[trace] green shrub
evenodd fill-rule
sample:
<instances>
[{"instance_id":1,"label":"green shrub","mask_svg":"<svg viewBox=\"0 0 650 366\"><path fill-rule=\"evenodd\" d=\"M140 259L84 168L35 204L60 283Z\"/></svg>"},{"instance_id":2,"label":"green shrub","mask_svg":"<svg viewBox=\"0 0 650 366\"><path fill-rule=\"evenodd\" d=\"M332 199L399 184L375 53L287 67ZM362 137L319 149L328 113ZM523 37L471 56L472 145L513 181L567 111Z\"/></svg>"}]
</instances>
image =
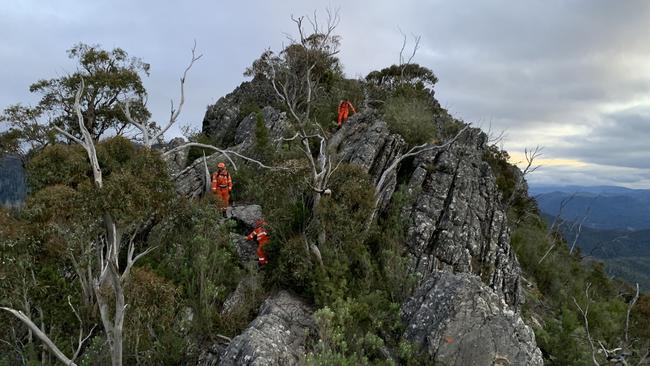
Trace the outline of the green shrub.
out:
<instances>
[{"instance_id":1,"label":"green shrub","mask_svg":"<svg viewBox=\"0 0 650 366\"><path fill-rule=\"evenodd\" d=\"M387 99L382 110L385 119L391 132L399 134L404 137L409 146L419 145L428 142L432 142L437 135L437 128L434 122L434 111L429 102L421 98L412 98L400 96L395 96Z\"/></svg>"}]
</instances>

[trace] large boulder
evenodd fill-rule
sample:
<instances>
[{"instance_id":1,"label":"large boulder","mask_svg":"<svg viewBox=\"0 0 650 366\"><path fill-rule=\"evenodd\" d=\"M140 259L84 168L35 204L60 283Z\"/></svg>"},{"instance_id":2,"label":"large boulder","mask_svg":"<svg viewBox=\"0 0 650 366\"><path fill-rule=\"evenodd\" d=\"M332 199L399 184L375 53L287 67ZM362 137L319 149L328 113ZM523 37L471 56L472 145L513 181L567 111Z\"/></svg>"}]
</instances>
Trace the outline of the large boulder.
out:
<instances>
[{"instance_id":1,"label":"large boulder","mask_svg":"<svg viewBox=\"0 0 650 366\"><path fill-rule=\"evenodd\" d=\"M254 205L247 205L233 206L229 212L230 218L235 220L244 225L250 229L254 228L257 221L262 219L262 209L260 205L252 204Z\"/></svg>"},{"instance_id":2,"label":"large boulder","mask_svg":"<svg viewBox=\"0 0 650 366\"><path fill-rule=\"evenodd\" d=\"M429 274L411 298L402 306L401 313L407 326L403 338L421 347L438 363L446 365L473 365L477 366L508 365L543 365L541 351L537 348L533 331L524 323L519 315L504 302L503 298L474 275L466 273L453 273L437 271Z\"/></svg>"},{"instance_id":3,"label":"large boulder","mask_svg":"<svg viewBox=\"0 0 650 366\"><path fill-rule=\"evenodd\" d=\"M407 234L407 246L413 260L413 271L423 278L433 271L440 270L472 273L480 277L483 282L505 297L507 304L514 305L520 303L520 267L510 245L509 229L501 195L490 167L482 158L486 147L487 136L478 129L470 129L448 149L427 151L414 160L408 187L413 202L402 209L408 225Z\"/></svg>"},{"instance_id":4,"label":"large boulder","mask_svg":"<svg viewBox=\"0 0 650 366\"><path fill-rule=\"evenodd\" d=\"M301 299L285 291L281 291L264 302L257 317L243 333L233 339L220 357L220 365L301 365L305 363L305 342L309 334L315 326L312 316L312 309Z\"/></svg>"}]
</instances>

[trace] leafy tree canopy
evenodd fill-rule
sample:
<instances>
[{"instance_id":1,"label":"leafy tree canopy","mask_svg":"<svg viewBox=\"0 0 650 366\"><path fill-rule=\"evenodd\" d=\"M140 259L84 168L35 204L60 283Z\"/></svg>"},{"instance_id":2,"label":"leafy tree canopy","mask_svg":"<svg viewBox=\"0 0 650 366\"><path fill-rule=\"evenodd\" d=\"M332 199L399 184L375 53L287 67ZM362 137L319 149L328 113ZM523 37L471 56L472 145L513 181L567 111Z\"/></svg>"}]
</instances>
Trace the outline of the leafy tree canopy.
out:
<instances>
[{"instance_id":1,"label":"leafy tree canopy","mask_svg":"<svg viewBox=\"0 0 650 366\"><path fill-rule=\"evenodd\" d=\"M90 45L79 43L67 51L69 57L77 62L78 70L57 78L39 80L30 86L30 92L40 94L41 98L36 106L25 106L18 104L7 107L0 116L0 122L9 126L8 130L0 136L0 145L3 153L18 152L27 145L29 149L45 145L55 140L55 135L51 133L51 126L57 126L80 137L77 118L74 108L74 99L83 78L86 87L80 101L84 121L93 138L98 139L107 132L111 130L120 135L127 127L128 123L120 104L127 99L131 99L131 115L140 120L146 120L151 115L144 105L147 95L140 76L149 74L150 65L135 57L130 57L124 49L118 48L108 51L103 49L98 45Z\"/></svg>"},{"instance_id":2,"label":"leafy tree canopy","mask_svg":"<svg viewBox=\"0 0 650 366\"><path fill-rule=\"evenodd\" d=\"M400 86L410 86L421 91L425 90L431 92L435 84L438 80L433 71L426 67L415 64L405 64L403 65L393 65L378 71L373 71L366 76L366 81L373 85L393 91L397 90Z\"/></svg>"}]
</instances>

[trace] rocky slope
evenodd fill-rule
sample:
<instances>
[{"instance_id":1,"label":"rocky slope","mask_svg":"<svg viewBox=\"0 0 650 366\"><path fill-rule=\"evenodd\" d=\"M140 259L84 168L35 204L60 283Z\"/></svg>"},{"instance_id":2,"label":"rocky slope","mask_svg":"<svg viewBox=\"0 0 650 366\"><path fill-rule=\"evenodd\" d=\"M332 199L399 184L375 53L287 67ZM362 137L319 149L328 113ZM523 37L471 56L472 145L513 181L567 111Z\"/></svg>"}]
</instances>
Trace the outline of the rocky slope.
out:
<instances>
[{"instance_id":1,"label":"rocky slope","mask_svg":"<svg viewBox=\"0 0 650 366\"><path fill-rule=\"evenodd\" d=\"M408 325L403 338L421 345L433 356L435 361L447 365L543 365L542 354L536 346L534 334L517 313L503 302L501 296L481 282L478 277L467 273L453 273L436 271L429 274L415 293L402 307L403 318Z\"/></svg>"},{"instance_id":2,"label":"rocky slope","mask_svg":"<svg viewBox=\"0 0 650 366\"><path fill-rule=\"evenodd\" d=\"M416 289L402 307L402 317L407 328L402 337L421 346L437 361L454 365L542 365L542 359L532 331L517 314L521 300L520 289L520 267L511 248L506 216L494 175L483 157L488 137L478 129L470 129L448 149L430 151L405 162L380 193L380 208L387 206L397 186L398 178L411 194L412 201L401 209L406 222L408 239L405 244L410 257L410 270L419 279ZM287 292L280 292L270 297L261 308L257 318L219 354L220 364L299 364L303 362L305 333L313 324L310 308ZM341 161L362 166L376 184L384 171L407 147L400 135L391 134L386 124L375 111L367 110L356 115L330 138L328 147ZM226 146L243 151L251 147L255 130L254 113L237 120L248 85L244 85L208 109L204 122L204 131ZM177 188L180 193L193 198L204 192L205 183L203 163L199 160L177 173ZM284 115L269 106L262 111L265 125L274 139L290 131ZM251 257L251 253L238 251L241 260ZM215 155L208 158L210 167L220 157ZM242 238L232 238L235 243Z\"/></svg>"},{"instance_id":3,"label":"rocky slope","mask_svg":"<svg viewBox=\"0 0 650 366\"><path fill-rule=\"evenodd\" d=\"M449 149L424 153L417 157L411 167L413 171L408 181L408 190L414 195L413 204L403 209L409 223L408 234L410 240L406 243L413 258L413 270L423 277L435 270L472 273L480 277L482 281L503 296L508 304L517 306L520 300L519 278L520 270L517 260L511 249L506 217L496 182L488 164L481 159L488 137L478 129L470 129Z\"/></svg>"}]
</instances>

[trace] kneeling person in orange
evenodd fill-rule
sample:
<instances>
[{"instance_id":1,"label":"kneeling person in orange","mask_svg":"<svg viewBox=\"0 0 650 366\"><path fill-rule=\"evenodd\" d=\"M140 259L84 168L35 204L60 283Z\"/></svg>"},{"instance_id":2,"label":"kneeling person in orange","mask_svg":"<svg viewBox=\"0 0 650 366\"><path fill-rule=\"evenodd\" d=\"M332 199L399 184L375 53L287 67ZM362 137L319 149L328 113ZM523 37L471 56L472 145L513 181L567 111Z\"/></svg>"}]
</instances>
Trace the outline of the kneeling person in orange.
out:
<instances>
[{"instance_id":1,"label":"kneeling person in orange","mask_svg":"<svg viewBox=\"0 0 650 366\"><path fill-rule=\"evenodd\" d=\"M248 240L255 240L258 244L257 252L256 253L258 257L258 263L260 267L268 263L268 259L262 247L267 244L271 240L267 231L263 226L267 224L262 220L258 220L255 225L255 229L245 238Z\"/></svg>"},{"instance_id":2,"label":"kneeling person in orange","mask_svg":"<svg viewBox=\"0 0 650 366\"><path fill-rule=\"evenodd\" d=\"M212 191L222 202L221 210L224 216L226 215L226 211L230 201L230 194L232 190L232 179L223 162L217 164L218 170L212 174L211 187Z\"/></svg>"}]
</instances>

